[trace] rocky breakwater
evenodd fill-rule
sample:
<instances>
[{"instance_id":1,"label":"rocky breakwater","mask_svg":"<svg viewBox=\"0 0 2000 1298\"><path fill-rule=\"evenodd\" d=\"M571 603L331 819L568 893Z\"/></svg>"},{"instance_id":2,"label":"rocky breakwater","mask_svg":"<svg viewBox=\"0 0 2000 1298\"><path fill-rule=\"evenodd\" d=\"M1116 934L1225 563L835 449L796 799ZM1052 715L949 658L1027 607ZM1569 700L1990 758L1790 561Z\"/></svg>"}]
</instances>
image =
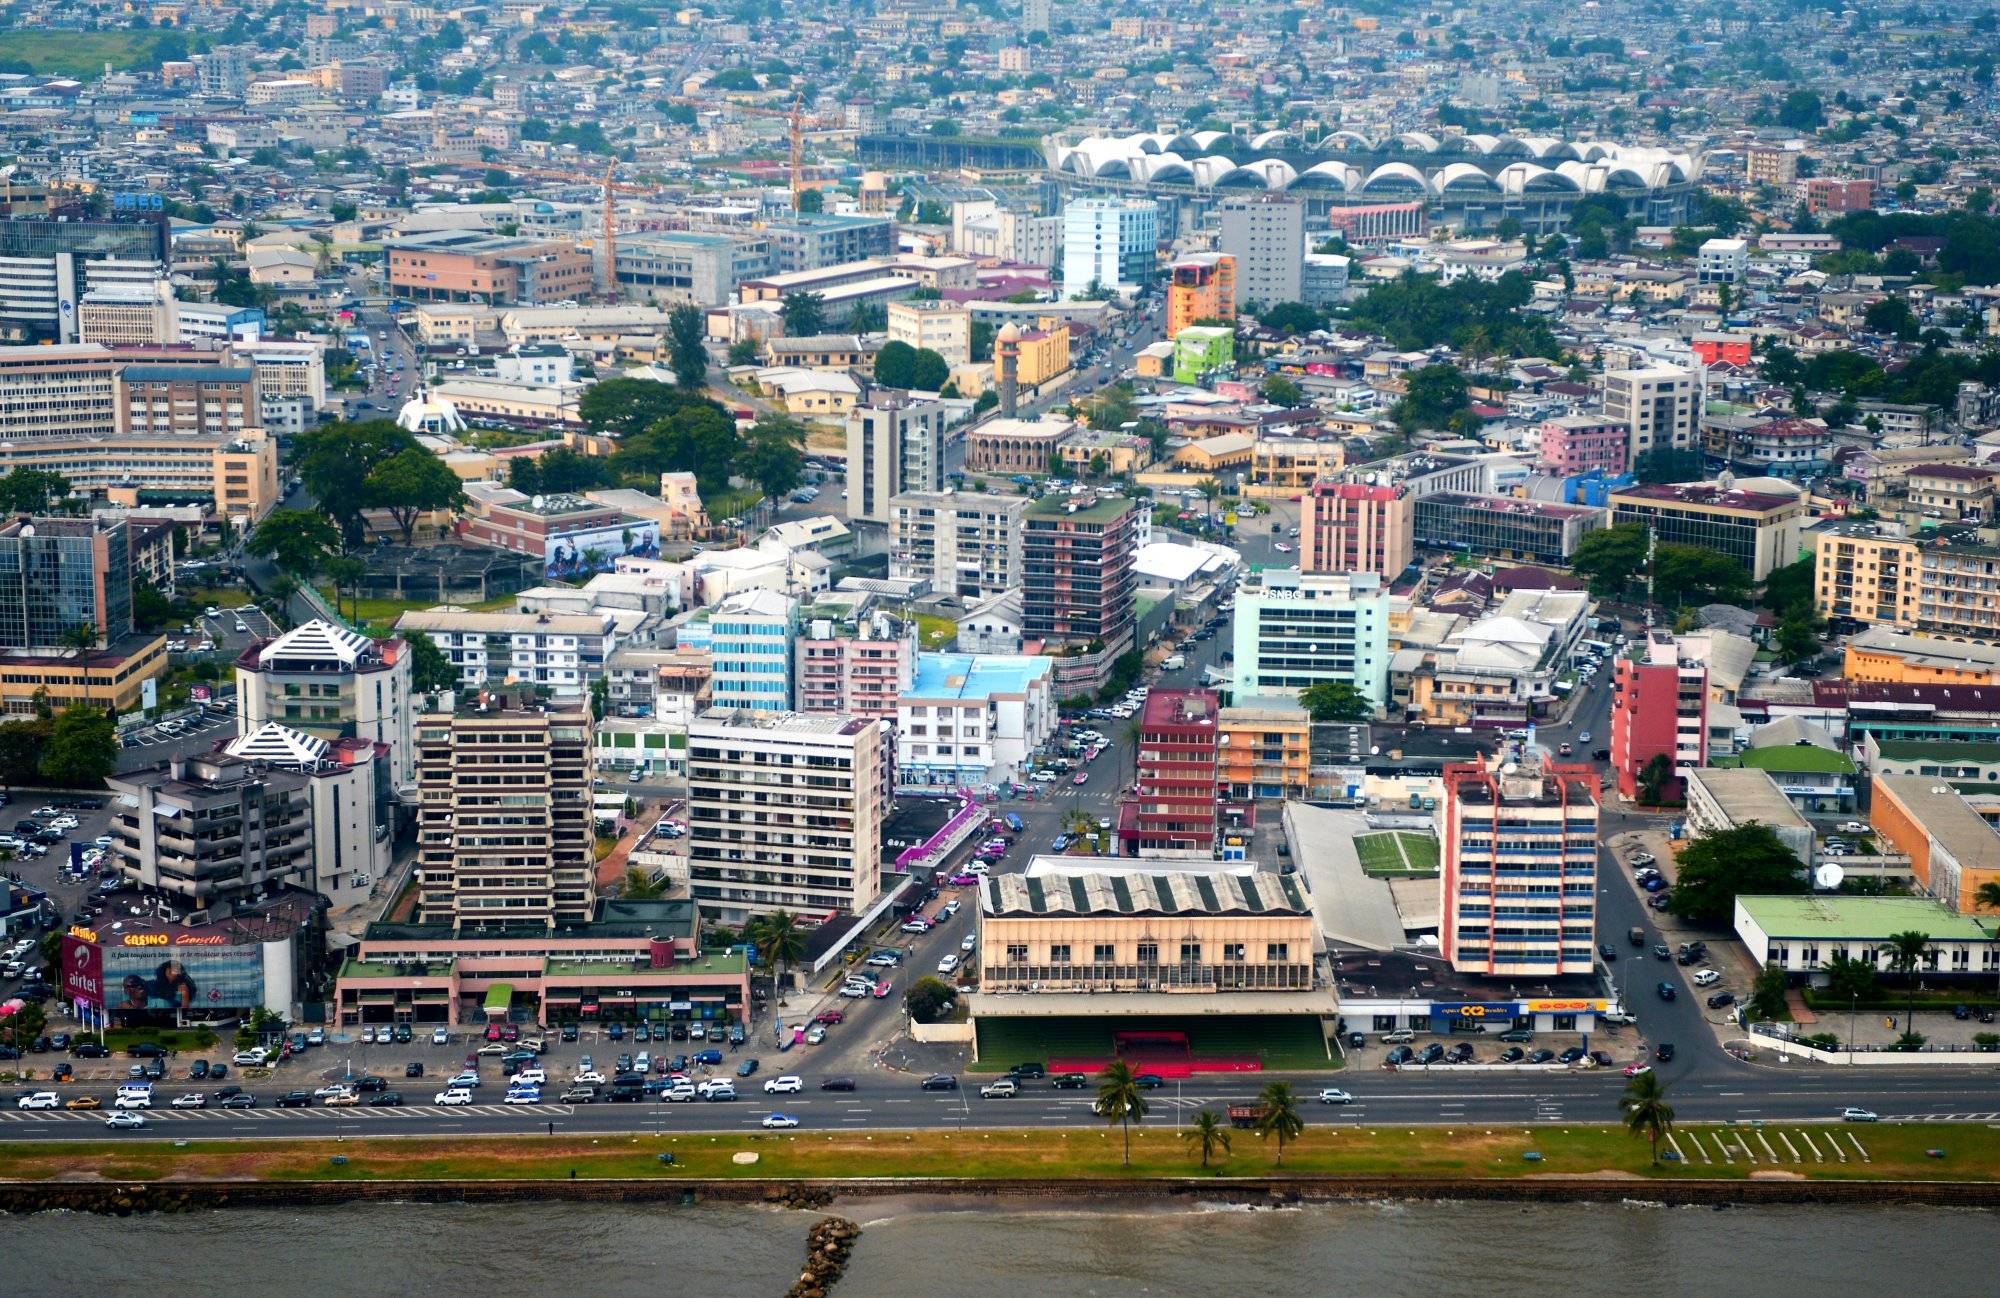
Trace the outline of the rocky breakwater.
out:
<instances>
[{"instance_id":1,"label":"rocky breakwater","mask_svg":"<svg viewBox=\"0 0 2000 1298\"><path fill-rule=\"evenodd\" d=\"M815 1223L809 1231L806 1264L799 1278L787 1291L787 1298L826 1298L845 1270L855 1241L862 1231L858 1225L844 1218L829 1217Z\"/></svg>"}]
</instances>

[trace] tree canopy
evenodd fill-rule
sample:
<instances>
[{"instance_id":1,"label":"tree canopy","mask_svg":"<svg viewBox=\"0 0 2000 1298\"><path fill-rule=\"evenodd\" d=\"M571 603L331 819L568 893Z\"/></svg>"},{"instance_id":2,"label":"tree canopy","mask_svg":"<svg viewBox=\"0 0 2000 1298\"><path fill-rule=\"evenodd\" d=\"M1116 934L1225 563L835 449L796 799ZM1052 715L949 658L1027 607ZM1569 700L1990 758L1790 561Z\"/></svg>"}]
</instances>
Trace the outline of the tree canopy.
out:
<instances>
[{"instance_id":1,"label":"tree canopy","mask_svg":"<svg viewBox=\"0 0 2000 1298\"><path fill-rule=\"evenodd\" d=\"M418 631L407 631L400 633L411 651L412 672L411 689L421 692L437 691L455 688L460 678L459 670L443 653L425 632Z\"/></svg>"},{"instance_id":2,"label":"tree canopy","mask_svg":"<svg viewBox=\"0 0 2000 1298\"><path fill-rule=\"evenodd\" d=\"M1802 893L1809 887L1801 861L1769 826L1754 821L1734 828L1701 836L1683 848L1678 860L1678 875L1668 907L1678 917L1701 923L1724 923L1731 918L1736 895L1781 895Z\"/></svg>"},{"instance_id":3,"label":"tree canopy","mask_svg":"<svg viewBox=\"0 0 2000 1298\"><path fill-rule=\"evenodd\" d=\"M1374 713L1374 705L1366 694L1349 681L1337 680L1319 682L1300 690L1299 701L1315 722L1332 721L1355 722L1368 720Z\"/></svg>"},{"instance_id":4,"label":"tree canopy","mask_svg":"<svg viewBox=\"0 0 2000 1298\"><path fill-rule=\"evenodd\" d=\"M303 483L339 528L346 546L360 545L365 533L364 511L377 505L368 480L376 467L406 450L419 449L413 436L389 419L354 422L338 421L294 437L294 459Z\"/></svg>"},{"instance_id":5,"label":"tree canopy","mask_svg":"<svg viewBox=\"0 0 2000 1298\"><path fill-rule=\"evenodd\" d=\"M340 531L327 516L316 511L278 509L265 516L251 532L244 546L252 554L271 558L279 568L298 577L309 577L320 570L326 559L341 549Z\"/></svg>"},{"instance_id":6,"label":"tree canopy","mask_svg":"<svg viewBox=\"0 0 2000 1298\"><path fill-rule=\"evenodd\" d=\"M395 520L406 544L411 541L417 517L424 513L456 508L467 500L461 480L441 458L421 446L413 445L374 465L364 482L365 500L370 507L383 509Z\"/></svg>"},{"instance_id":7,"label":"tree canopy","mask_svg":"<svg viewBox=\"0 0 2000 1298\"><path fill-rule=\"evenodd\" d=\"M0 514L46 514L65 507L64 502L70 498L72 489L68 480L59 472L20 468L0 477Z\"/></svg>"},{"instance_id":8,"label":"tree canopy","mask_svg":"<svg viewBox=\"0 0 2000 1298\"><path fill-rule=\"evenodd\" d=\"M1571 557L1571 570L1589 581L1591 594L1601 597L1611 597L1623 594L1646 565L1647 531L1643 524L1631 523L1590 531L1580 538Z\"/></svg>"},{"instance_id":9,"label":"tree canopy","mask_svg":"<svg viewBox=\"0 0 2000 1298\"><path fill-rule=\"evenodd\" d=\"M681 387L697 391L704 388L708 361L705 318L701 307L684 303L674 307L669 315L667 334L671 366Z\"/></svg>"},{"instance_id":10,"label":"tree canopy","mask_svg":"<svg viewBox=\"0 0 2000 1298\"><path fill-rule=\"evenodd\" d=\"M1383 336L1401 350L1417 350L1448 343L1461 350L1483 338L1487 351L1508 356L1556 356L1561 350L1545 322L1522 312L1533 295L1529 279L1519 272L1509 272L1491 283L1468 276L1446 286L1435 277L1408 273L1396 280L1376 284L1348 310L1349 322Z\"/></svg>"},{"instance_id":11,"label":"tree canopy","mask_svg":"<svg viewBox=\"0 0 2000 1298\"><path fill-rule=\"evenodd\" d=\"M950 378L949 363L934 350L914 348L902 341L889 341L877 354L874 372L875 381L882 387L930 392L938 392Z\"/></svg>"},{"instance_id":12,"label":"tree canopy","mask_svg":"<svg viewBox=\"0 0 2000 1298\"><path fill-rule=\"evenodd\" d=\"M1739 604L1748 596L1751 582L1750 572L1738 561L1715 550L1672 544L1660 544L1655 547L1653 567L1654 599L1669 608L1712 603Z\"/></svg>"},{"instance_id":13,"label":"tree canopy","mask_svg":"<svg viewBox=\"0 0 2000 1298\"><path fill-rule=\"evenodd\" d=\"M1456 415L1469 409L1470 403L1466 379L1456 365L1434 364L1409 372L1404 393L1391 410L1391 416L1404 433L1449 427Z\"/></svg>"},{"instance_id":14,"label":"tree canopy","mask_svg":"<svg viewBox=\"0 0 2000 1298\"><path fill-rule=\"evenodd\" d=\"M804 449L807 433L804 427L792 419L779 415L765 415L745 434L735 464L737 476L758 483L768 497L780 497L796 488L803 479Z\"/></svg>"},{"instance_id":15,"label":"tree canopy","mask_svg":"<svg viewBox=\"0 0 2000 1298\"><path fill-rule=\"evenodd\" d=\"M40 772L49 781L59 786L73 788L91 788L99 786L115 767L117 748L114 720L104 708L76 705L65 709L55 717L39 763Z\"/></svg>"}]
</instances>

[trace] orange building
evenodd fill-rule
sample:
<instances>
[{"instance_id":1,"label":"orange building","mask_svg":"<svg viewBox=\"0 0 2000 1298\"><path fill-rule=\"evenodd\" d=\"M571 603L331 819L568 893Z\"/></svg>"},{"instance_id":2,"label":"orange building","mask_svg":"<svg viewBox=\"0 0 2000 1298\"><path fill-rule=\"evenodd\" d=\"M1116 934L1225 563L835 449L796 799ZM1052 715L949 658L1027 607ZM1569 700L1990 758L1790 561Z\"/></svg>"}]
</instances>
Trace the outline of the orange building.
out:
<instances>
[{"instance_id":1,"label":"orange building","mask_svg":"<svg viewBox=\"0 0 2000 1298\"><path fill-rule=\"evenodd\" d=\"M594 259L566 241L502 237L480 231L446 230L411 236L388 245L388 285L392 294L419 300L495 304L544 304L580 299L593 292Z\"/></svg>"},{"instance_id":2,"label":"orange building","mask_svg":"<svg viewBox=\"0 0 2000 1298\"><path fill-rule=\"evenodd\" d=\"M1181 259L1170 267L1167 295L1167 336L1172 337L1185 327L1210 320L1233 322L1236 312L1234 257L1226 254L1200 254Z\"/></svg>"},{"instance_id":3,"label":"orange building","mask_svg":"<svg viewBox=\"0 0 2000 1298\"><path fill-rule=\"evenodd\" d=\"M1919 775L1879 775L1874 778L1870 822L1880 844L1909 858L1917 889L1964 915L1978 910L1977 892L1982 884L2000 881L2000 835L1961 793L1931 776Z\"/></svg>"}]
</instances>

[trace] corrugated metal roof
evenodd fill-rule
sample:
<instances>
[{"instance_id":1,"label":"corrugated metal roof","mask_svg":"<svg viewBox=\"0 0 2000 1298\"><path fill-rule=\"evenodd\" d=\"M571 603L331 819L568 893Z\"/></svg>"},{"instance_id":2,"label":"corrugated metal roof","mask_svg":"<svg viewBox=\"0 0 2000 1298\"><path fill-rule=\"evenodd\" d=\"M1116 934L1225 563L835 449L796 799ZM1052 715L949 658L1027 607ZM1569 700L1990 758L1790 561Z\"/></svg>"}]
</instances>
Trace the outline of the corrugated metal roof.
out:
<instances>
[{"instance_id":1,"label":"corrugated metal roof","mask_svg":"<svg viewBox=\"0 0 2000 1298\"><path fill-rule=\"evenodd\" d=\"M983 888L985 908L988 914L1098 914L1123 915L1307 914L1310 907L1292 879L1272 873L1165 873L1138 875L1118 872L1085 871L1052 877L1015 875L988 877Z\"/></svg>"}]
</instances>

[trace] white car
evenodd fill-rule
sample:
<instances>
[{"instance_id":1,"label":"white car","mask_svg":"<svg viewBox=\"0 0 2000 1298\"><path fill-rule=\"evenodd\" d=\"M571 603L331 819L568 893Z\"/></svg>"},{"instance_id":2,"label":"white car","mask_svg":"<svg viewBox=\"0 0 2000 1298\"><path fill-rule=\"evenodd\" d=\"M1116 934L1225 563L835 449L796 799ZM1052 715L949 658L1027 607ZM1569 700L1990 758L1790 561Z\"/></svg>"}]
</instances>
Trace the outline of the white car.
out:
<instances>
[{"instance_id":1,"label":"white car","mask_svg":"<svg viewBox=\"0 0 2000 1298\"><path fill-rule=\"evenodd\" d=\"M872 994L872 989L864 985L852 984L844 984L840 990L840 995L847 998L854 999L866 998Z\"/></svg>"},{"instance_id":2,"label":"white car","mask_svg":"<svg viewBox=\"0 0 2000 1298\"><path fill-rule=\"evenodd\" d=\"M474 1097L472 1091L455 1088L447 1091L437 1093L434 1097L434 1103L441 1106L470 1105L474 1103Z\"/></svg>"},{"instance_id":3,"label":"white car","mask_svg":"<svg viewBox=\"0 0 2000 1298\"><path fill-rule=\"evenodd\" d=\"M1856 821L1843 822L1839 827L1840 831L1844 833L1857 834L1865 833L1869 830L1866 824Z\"/></svg>"},{"instance_id":4,"label":"white car","mask_svg":"<svg viewBox=\"0 0 2000 1298\"><path fill-rule=\"evenodd\" d=\"M1353 1102L1354 1097L1346 1091L1336 1088L1324 1088L1317 1093L1319 1102L1325 1104L1349 1104Z\"/></svg>"},{"instance_id":5,"label":"white car","mask_svg":"<svg viewBox=\"0 0 2000 1298\"><path fill-rule=\"evenodd\" d=\"M51 1091L42 1091L22 1096L17 1103L17 1108L25 1110L36 1109L57 1109L61 1107L61 1101L58 1093Z\"/></svg>"},{"instance_id":6,"label":"white car","mask_svg":"<svg viewBox=\"0 0 2000 1298\"><path fill-rule=\"evenodd\" d=\"M966 873L976 876L987 876L990 872L990 867L988 863L983 861L973 861L962 867Z\"/></svg>"},{"instance_id":7,"label":"white car","mask_svg":"<svg viewBox=\"0 0 2000 1298\"><path fill-rule=\"evenodd\" d=\"M336 1096L348 1094L352 1088L346 1084L338 1083L332 1083L321 1087L314 1091L313 1098L323 1100Z\"/></svg>"},{"instance_id":8,"label":"white car","mask_svg":"<svg viewBox=\"0 0 2000 1298\"><path fill-rule=\"evenodd\" d=\"M795 1128L799 1126L798 1118L779 1113L771 1113L762 1120L761 1127L774 1129L789 1128Z\"/></svg>"},{"instance_id":9,"label":"white car","mask_svg":"<svg viewBox=\"0 0 2000 1298\"><path fill-rule=\"evenodd\" d=\"M505 1095L503 1103L511 1105L533 1105L541 1103L541 1093L538 1087L516 1090L511 1090Z\"/></svg>"},{"instance_id":10,"label":"white car","mask_svg":"<svg viewBox=\"0 0 2000 1298\"><path fill-rule=\"evenodd\" d=\"M120 1112L111 1114L106 1120L105 1126L112 1129L131 1129L142 1128L147 1125L144 1115L136 1112Z\"/></svg>"},{"instance_id":11,"label":"white car","mask_svg":"<svg viewBox=\"0 0 2000 1298\"><path fill-rule=\"evenodd\" d=\"M1283 554L1287 554L1291 552L1292 547L1283 542L1276 542L1272 547L1275 552Z\"/></svg>"},{"instance_id":12,"label":"white car","mask_svg":"<svg viewBox=\"0 0 2000 1298\"><path fill-rule=\"evenodd\" d=\"M373 1044L375 1041L375 1030L371 1027L365 1027L361 1030L360 1039L361 1044Z\"/></svg>"},{"instance_id":13,"label":"white car","mask_svg":"<svg viewBox=\"0 0 2000 1298\"><path fill-rule=\"evenodd\" d=\"M253 1050L237 1051L232 1057L232 1063L239 1067L256 1066L262 1066L267 1060L266 1052Z\"/></svg>"},{"instance_id":14,"label":"white car","mask_svg":"<svg viewBox=\"0 0 2000 1298\"><path fill-rule=\"evenodd\" d=\"M547 1080L545 1070L538 1067L521 1070L511 1080L512 1088L519 1088L531 1086L538 1087L545 1084Z\"/></svg>"},{"instance_id":15,"label":"white car","mask_svg":"<svg viewBox=\"0 0 2000 1298\"><path fill-rule=\"evenodd\" d=\"M823 1043L827 1036L826 1027L821 1024L816 1024L806 1032L805 1040L808 1045L817 1045Z\"/></svg>"},{"instance_id":16,"label":"white car","mask_svg":"<svg viewBox=\"0 0 2000 1298\"><path fill-rule=\"evenodd\" d=\"M171 1103L171 1107L177 1109L199 1109L207 1107L208 1097L203 1093L196 1092L182 1095L174 1099Z\"/></svg>"},{"instance_id":17,"label":"white car","mask_svg":"<svg viewBox=\"0 0 2000 1298\"><path fill-rule=\"evenodd\" d=\"M977 944L977 938L975 933L967 933L961 941L960 948L962 952L969 953L975 949Z\"/></svg>"},{"instance_id":18,"label":"white car","mask_svg":"<svg viewBox=\"0 0 2000 1298\"><path fill-rule=\"evenodd\" d=\"M576 1074L572 1082L577 1085L592 1084L603 1084L606 1080L603 1074L594 1069L584 1069Z\"/></svg>"},{"instance_id":19,"label":"white car","mask_svg":"<svg viewBox=\"0 0 2000 1298\"><path fill-rule=\"evenodd\" d=\"M440 1027L432 1032L430 1040L432 1045L444 1045L449 1043L449 1033L447 1029Z\"/></svg>"},{"instance_id":20,"label":"white car","mask_svg":"<svg viewBox=\"0 0 2000 1298\"><path fill-rule=\"evenodd\" d=\"M795 1075L782 1075L767 1079L763 1085L764 1092L773 1094L796 1093L803 1090L803 1079Z\"/></svg>"},{"instance_id":21,"label":"white car","mask_svg":"<svg viewBox=\"0 0 2000 1298\"><path fill-rule=\"evenodd\" d=\"M1721 975L1718 971L1711 969L1702 969L1694 974L1691 980L1696 987L1705 987L1713 985L1721 980Z\"/></svg>"},{"instance_id":22,"label":"white car","mask_svg":"<svg viewBox=\"0 0 2000 1298\"><path fill-rule=\"evenodd\" d=\"M114 1109L123 1110L143 1110L152 1108L152 1099L150 1094L134 1093L121 1093L114 1100L113 1105Z\"/></svg>"},{"instance_id":23,"label":"white car","mask_svg":"<svg viewBox=\"0 0 2000 1298\"><path fill-rule=\"evenodd\" d=\"M938 973L949 974L956 972L960 962L959 956L955 953L945 955L938 963Z\"/></svg>"},{"instance_id":24,"label":"white car","mask_svg":"<svg viewBox=\"0 0 2000 1298\"><path fill-rule=\"evenodd\" d=\"M1031 781L1037 783L1052 783L1057 777L1053 771L1041 770L1033 773L1030 777Z\"/></svg>"}]
</instances>

